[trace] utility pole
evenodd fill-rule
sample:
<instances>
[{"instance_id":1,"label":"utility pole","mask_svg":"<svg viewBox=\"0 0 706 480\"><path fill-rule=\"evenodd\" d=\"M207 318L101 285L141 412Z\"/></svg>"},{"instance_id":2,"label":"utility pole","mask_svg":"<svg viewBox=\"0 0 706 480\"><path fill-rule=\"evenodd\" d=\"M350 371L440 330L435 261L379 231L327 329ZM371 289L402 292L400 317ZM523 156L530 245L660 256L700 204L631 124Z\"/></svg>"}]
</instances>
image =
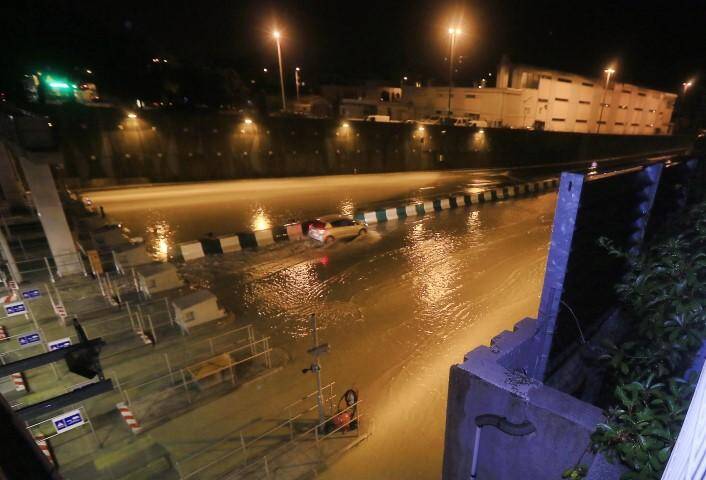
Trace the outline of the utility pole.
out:
<instances>
[{"instance_id":1,"label":"utility pole","mask_svg":"<svg viewBox=\"0 0 706 480\"><path fill-rule=\"evenodd\" d=\"M321 368L319 361L319 356L329 352L330 347L327 343L319 344L317 324L315 314L311 314L310 318L312 326L314 345L307 352L313 356L313 361L310 367L302 370L302 373L311 372L315 374L316 384L317 403L318 407L319 421L320 426L324 421L325 415L321 387L321 376L320 372Z\"/></svg>"}]
</instances>

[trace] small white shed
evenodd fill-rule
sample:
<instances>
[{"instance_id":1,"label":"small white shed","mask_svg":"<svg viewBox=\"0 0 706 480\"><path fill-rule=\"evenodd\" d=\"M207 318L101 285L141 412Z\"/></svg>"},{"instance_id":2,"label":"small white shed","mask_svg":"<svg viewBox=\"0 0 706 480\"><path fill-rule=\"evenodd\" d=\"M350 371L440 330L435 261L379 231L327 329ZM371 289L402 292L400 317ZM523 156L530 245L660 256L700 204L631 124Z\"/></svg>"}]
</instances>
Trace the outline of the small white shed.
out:
<instances>
[{"instance_id":1,"label":"small white shed","mask_svg":"<svg viewBox=\"0 0 706 480\"><path fill-rule=\"evenodd\" d=\"M227 316L226 311L220 308L216 296L208 290L202 289L173 300L172 303L175 314L175 320L184 332L188 333L190 328L213 321L221 319Z\"/></svg>"},{"instance_id":2,"label":"small white shed","mask_svg":"<svg viewBox=\"0 0 706 480\"><path fill-rule=\"evenodd\" d=\"M172 264L167 262L165 263L154 263L140 267L137 271L138 282L140 291L149 297L153 294L181 287L183 283L179 276L176 267Z\"/></svg>"},{"instance_id":3,"label":"small white shed","mask_svg":"<svg viewBox=\"0 0 706 480\"><path fill-rule=\"evenodd\" d=\"M116 267L121 271L129 271L129 267L145 265L152 263L154 260L148 253L144 244L140 243L138 244L126 244L117 246L113 248L114 258L117 264Z\"/></svg>"}]
</instances>

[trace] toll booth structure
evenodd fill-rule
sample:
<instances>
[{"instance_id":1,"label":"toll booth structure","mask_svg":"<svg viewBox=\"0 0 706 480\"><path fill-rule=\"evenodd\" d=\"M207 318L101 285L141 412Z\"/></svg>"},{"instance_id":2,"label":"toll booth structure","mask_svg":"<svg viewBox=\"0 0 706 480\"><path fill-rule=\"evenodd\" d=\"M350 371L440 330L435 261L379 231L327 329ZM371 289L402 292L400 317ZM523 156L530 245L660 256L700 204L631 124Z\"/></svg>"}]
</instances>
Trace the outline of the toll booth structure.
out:
<instances>
[{"instance_id":1,"label":"toll booth structure","mask_svg":"<svg viewBox=\"0 0 706 480\"><path fill-rule=\"evenodd\" d=\"M178 288L184 285L178 274L176 267L170 263L153 263L138 268L136 272L139 291L142 292L145 296L150 297L155 294Z\"/></svg>"},{"instance_id":2,"label":"toll booth structure","mask_svg":"<svg viewBox=\"0 0 706 480\"><path fill-rule=\"evenodd\" d=\"M217 297L208 290L198 290L172 301L173 308L175 313L175 320L184 333L188 333L193 327L221 319L225 318L228 314L225 310L219 307Z\"/></svg>"}]
</instances>

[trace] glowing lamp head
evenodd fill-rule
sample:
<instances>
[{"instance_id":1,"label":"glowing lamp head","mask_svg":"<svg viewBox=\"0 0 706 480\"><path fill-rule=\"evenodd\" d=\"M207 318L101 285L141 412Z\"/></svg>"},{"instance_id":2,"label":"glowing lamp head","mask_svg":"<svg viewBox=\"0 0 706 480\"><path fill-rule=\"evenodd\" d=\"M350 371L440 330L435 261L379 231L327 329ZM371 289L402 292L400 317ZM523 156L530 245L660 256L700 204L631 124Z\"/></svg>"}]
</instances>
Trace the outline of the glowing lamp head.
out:
<instances>
[{"instance_id":1,"label":"glowing lamp head","mask_svg":"<svg viewBox=\"0 0 706 480\"><path fill-rule=\"evenodd\" d=\"M605 68L604 73L611 75L615 73L615 69L612 68L612 67L610 67L606 69Z\"/></svg>"},{"instance_id":2,"label":"glowing lamp head","mask_svg":"<svg viewBox=\"0 0 706 480\"><path fill-rule=\"evenodd\" d=\"M343 128L348 128L350 126L349 123L345 122L343 122L342 125Z\"/></svg>"},{"instance_id":3,"label":"glowing lamp head","mask_svg":"<svg viewBox=\"0 0 706 480\"><path fill-rule=\"evenodd\" d=\"M247 117L244 121L244 123L249 125L253 123L252 119L248 118Z\"/></svg>"},{"instance_id":4,"label":"glowing lamp head","mask_svg":"<svg viewBox=\"0 0 706 480\"><path fill-rule=\"evenodd\" d=\"M137 117L138 116L134 113L131 112L127 114L127 117L131 119L136 119Z\"/></svg>"},{"instance_id":5,"label":"glowing lamp head","mask_svg":"<svg viewBox=\"0 0 706 480\"><path fill-rule=\"evenodd\" d=\"M295 69L298 73L300 71L300 67L296 67Z\"/></svg>"},{"instance_id":6,"label":"glowing lamp head","mask_svg":"<svg viewBox=\"0 0 706 480\"><path fill-rule=\"evenodd\" d=\"M459 35L462 33L460 28L455 28L451 27L448 29L448 33L451 35Z\"/></svg>"},{"instance_id":7,"label":"glowing lamp head","mask_svg":"<svg viewBox=\"0 0 706 480\"><path fill-rule=\"evenodd\" d=\"M421 126L421 125L416 129L420 132L424 132L425 130L424 126Z\"/></svg>"},{"instance_id":8,"label":"glowing lamp head","mask_svg":"<svg viewBox=\"0 0 706 480\"><path fill-rule=\"evenodd\" d=\"M272 34L274 38L278 40L279 39L281 35L279 31L278 30L274 30Z\"/></svg>"}]
</instances>

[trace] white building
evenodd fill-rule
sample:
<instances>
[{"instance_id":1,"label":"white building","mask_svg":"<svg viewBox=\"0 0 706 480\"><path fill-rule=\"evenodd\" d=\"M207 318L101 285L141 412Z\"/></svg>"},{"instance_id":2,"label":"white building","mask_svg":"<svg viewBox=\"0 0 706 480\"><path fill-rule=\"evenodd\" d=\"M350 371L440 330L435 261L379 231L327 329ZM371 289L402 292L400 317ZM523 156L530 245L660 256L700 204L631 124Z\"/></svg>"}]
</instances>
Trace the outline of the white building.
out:
<instances>
[{"instance_id":1,"label":"white building","mask_svg":"<svg viewBox=\"0 0 706 480\"><path fill-rule=\"evenodd\" d=\"M499 67L496 88L453 87L450 94L451 117L485 121L490 127L529 128L544 130L588 133L653 135L671 133L671 120L676 94L649 89L611 80L607 87L605 80L587 78L579 75L522 65L512 65L505 63ZM400 87L370 86L358 98L341 100L339 111L343 118L364 118L368 115L389 115L392 121L435 119L447 116L449 109L449 87Z\"/></svg>"}]
</instances>

